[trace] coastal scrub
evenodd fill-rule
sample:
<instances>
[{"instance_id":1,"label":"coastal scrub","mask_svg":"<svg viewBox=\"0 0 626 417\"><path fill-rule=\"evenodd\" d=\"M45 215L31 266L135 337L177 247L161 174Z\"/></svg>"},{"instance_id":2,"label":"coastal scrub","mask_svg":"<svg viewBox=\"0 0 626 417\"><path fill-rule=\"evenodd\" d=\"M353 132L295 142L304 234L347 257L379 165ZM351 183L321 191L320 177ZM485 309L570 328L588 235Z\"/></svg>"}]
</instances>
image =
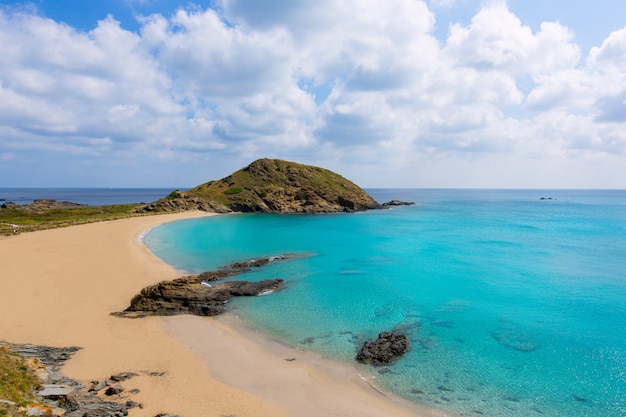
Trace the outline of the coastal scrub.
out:
<instances>
[{"instance_id":1,"label":"coastal scrub","mask_svg":"<svg viewBox=\"0 0 626 417\"><path fill-rule=\"evenodd\" d=\"M19 406L24 406L35 401L35 397L34 393L40 386L38 378L28 364L28 360L20 355L11 352L8 346L0 346L0 400L6 401L0 401L0 416L7 415L7 411L11 402Z\"/></svg>"}]
</instances>

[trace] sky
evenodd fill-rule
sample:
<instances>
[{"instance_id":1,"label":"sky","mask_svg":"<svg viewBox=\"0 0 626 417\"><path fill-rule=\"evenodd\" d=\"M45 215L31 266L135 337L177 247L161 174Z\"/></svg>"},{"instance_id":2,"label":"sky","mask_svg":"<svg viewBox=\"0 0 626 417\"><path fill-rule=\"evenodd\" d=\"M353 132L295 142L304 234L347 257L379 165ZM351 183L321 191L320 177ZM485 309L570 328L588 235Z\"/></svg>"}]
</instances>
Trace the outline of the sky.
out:
<instances>
[{"instance_id":1,"label":"sky","mask_svg":"<svg viewBox=\"0 0 626 417\"><path fill-rule=\"evenodd\" d=\"M622 0L393 0L273 0L49 0L15 1L0 0L0 187L190 187L225 176L259 158L278 158L331 169L365 188L626 188L626 3Z\"/></svg>"}]
</instances>

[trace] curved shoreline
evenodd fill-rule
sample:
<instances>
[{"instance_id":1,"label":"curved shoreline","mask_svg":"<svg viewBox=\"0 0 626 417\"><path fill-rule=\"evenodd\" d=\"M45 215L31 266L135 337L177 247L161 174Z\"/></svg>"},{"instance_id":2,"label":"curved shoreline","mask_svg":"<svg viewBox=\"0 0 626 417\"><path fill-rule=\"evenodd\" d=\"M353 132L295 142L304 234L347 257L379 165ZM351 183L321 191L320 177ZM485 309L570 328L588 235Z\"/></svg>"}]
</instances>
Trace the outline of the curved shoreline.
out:
<instances>
[{"instance_id":1,"label":"curved shoreline","mask_svg":"<svg viewBox=\"0 0 626 417\"><path fill-rule=\"evenodd\" d=\"M448 416L435 410L422 410L417 414L369 389L358 388L352 382L338 381L305 360L287 361L225 319L210 319L186 316L132 320L111 317L110 313L125 308L133 294L145 286L177 277L177 272L154 255L138 238L150 228L167 222L208 215L202 211L124 219L41 231L0 239L0 251L4 257L0 279L0 334L5 341L55 346L80 346L84 348L62 368L69 378L85 381L103 378L118 372L134 371L141 374L126 387L140 390L134 399L144 404L144 408L130 410L129 416L153 416L159 413L174 413L189 417L235 415L239 417L303 416L302 410L313 407L310 415L387 416ZM233 360L235 353L258 367L246 367ZM264 391L238 386L240 382L261 386ZM208 334L221 335L217 344ZM323 411L315 411L314 405L324 406ZM277 379L269 384L270 373ZM294 355L308 355L295 350Z\"/></svg>"}]
</instances>

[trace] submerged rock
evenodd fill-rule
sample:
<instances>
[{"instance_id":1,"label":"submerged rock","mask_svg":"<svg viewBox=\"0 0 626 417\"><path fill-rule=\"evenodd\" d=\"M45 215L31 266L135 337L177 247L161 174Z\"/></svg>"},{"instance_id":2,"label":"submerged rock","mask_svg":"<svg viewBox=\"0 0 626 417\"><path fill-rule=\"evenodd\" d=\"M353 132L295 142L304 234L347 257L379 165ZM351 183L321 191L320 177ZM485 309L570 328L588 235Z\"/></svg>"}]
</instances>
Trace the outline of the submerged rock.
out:
<instances>
[{"instance_id":1,"label":"submerged rock","mask_svg":"<svg viewBox=\"0 0 626 417\"><path fill-rule=\"evenodd\" d=\"M406 353L409 349L409 341L407 336L399 332L395 331L393 332L384 332L380 333L377 340L365 342L357 354L356 361L377 366L389 364Z\"/></svg>"}]
</instances>

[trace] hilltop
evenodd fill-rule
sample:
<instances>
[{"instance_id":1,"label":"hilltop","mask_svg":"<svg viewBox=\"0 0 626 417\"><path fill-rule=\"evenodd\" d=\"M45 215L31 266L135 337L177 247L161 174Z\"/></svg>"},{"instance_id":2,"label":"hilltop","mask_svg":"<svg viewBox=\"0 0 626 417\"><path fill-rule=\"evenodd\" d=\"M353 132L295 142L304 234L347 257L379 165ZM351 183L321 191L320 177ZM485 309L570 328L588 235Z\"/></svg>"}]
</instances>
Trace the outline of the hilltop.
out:
<instances>
[{"instance_id":1,"label":"hilltop","mask_svg":"<svg viewBox=\"0 0 626 417\"><path fill-rule=\"evenodd\" d=\"M204 183L185 192L175 191L166 197L141 208L142 212L165 212L197 209L212 212L313 213L352 212L381 208L372 197L354 183L327 169L276 159L260 159L220 180Z\"/></svg>"}]
</instances>

